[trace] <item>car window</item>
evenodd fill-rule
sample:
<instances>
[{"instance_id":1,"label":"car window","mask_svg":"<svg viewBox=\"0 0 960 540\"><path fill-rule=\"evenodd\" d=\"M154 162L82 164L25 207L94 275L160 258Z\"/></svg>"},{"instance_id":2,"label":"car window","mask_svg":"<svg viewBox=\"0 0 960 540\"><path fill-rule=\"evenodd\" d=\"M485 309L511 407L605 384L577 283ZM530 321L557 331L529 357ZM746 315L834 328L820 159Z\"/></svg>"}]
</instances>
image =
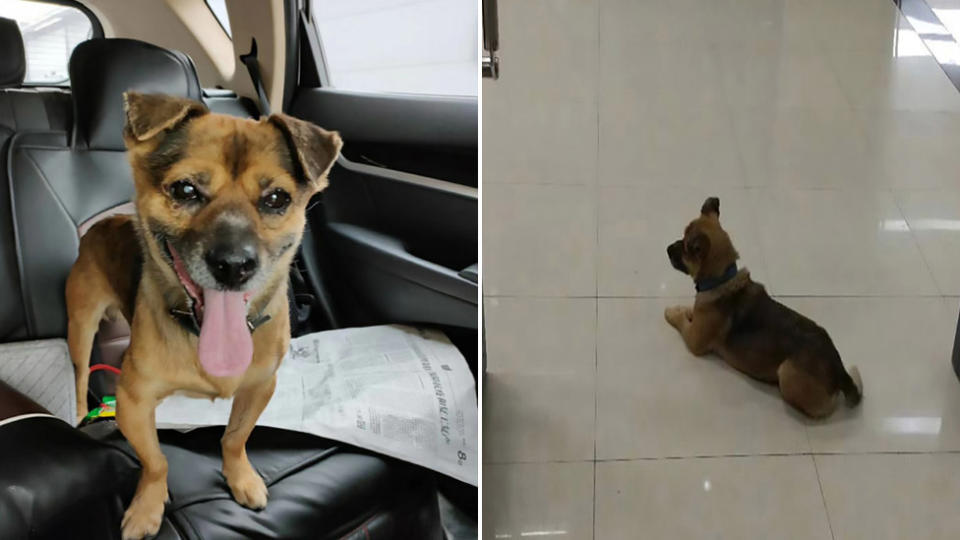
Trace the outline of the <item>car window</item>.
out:
<instances>
[{"instance_id":1,"label":"car window","mask_svg":"<svg viewBox=\"0 0 960 540\"><path fill-rule=\"evenodd\" d=\"M374 92L394 92L441 95L477 96L479 71L477 66L479 45L477 0L311 0L311 14L316 25L323 50L330 86L341 89Z\"/></svg>"},{"instance_id":2,"label":"car window","mask_svg":"<svg viewBox=\"0 0 960 540\"><path fill-rule=\"evenodd\" d=\"M228 13L226 5L226 0L205 0L206 4L217 20L227 35L232 39L232 35L230 26Z\"/></svg>"},{"instance_id":3,"label":"car window","mask_svg":"<svg viewBox=\"0 0 960 540\"><path fill-rule=\"evenodd\" d=\"M0 15L16 20L22 34L26 53L25 84L64 85L69 83L68 62L73 49L80 43L91 38L93 31L91 22L83 12L76 8L69 6L22 0L0 0Z\"/></svg>"}]
</instances>

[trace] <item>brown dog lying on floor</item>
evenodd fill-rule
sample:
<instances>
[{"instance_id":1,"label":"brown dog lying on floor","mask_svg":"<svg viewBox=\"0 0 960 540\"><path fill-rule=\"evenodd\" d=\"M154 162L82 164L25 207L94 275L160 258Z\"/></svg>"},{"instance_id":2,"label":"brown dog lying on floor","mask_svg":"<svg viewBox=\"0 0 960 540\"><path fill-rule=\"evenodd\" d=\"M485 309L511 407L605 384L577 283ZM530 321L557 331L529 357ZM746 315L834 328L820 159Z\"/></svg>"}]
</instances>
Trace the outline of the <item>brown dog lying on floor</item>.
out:
<instances>
[{"instance_id":1,"label":"brown dog lying on floor","mask_svg":"<svg viewBox=\"0 0 960 540\"><path fill-rule=\"evenodd\" d=\"M837 393L843 393L849 406L858 405L862 396L862 383L856 366L846 372L839 354L826 331L816 323L772 299L761 284L752 281L746 269L736 270L737 253L719 221L719 198L711 197L702 204L701 215L687 225L683 238L669 245L667 251L672 267L693 277L697 291L693 308L678 306L665 309L665 319L680 332L688 349L697 356L715 352L731 366L757 380L778 385L784 400L810 417L823 418L835 411Z\"/></svg>"},{"instance_id":2,"label":"brown dog lying on floor","mask_svg":"<svg viewBox=\"0 0 960 540\"><path fill-rule=\"evenodd\" d=\"M136 217L113 217L95 224L81 240L79 255L67 281L68 340L77 375L78 410L85 414L89 360L93 338L102 317L124 316L131 324L131 341L124 355L117 391L117 424L141 460L142 474L134 497L122 520L123 538L140 538L158 532L167 495L167 463L160 449L155 424L155 406L174 391L212 398L234 396L233 407L222 441L223 473L236 501L249 508L263 508L267 501L267 487L246 458L245 443L274 390L276 370L289 345L290 329L287 294L289 268L303 233L307 200L327 185L326 176L342 147L338 134L279 113L257 121L210 113L203 104L186 99L129 92L125 96L126 125L123 132L134 177Z\"/></svg>"}]
</instances>

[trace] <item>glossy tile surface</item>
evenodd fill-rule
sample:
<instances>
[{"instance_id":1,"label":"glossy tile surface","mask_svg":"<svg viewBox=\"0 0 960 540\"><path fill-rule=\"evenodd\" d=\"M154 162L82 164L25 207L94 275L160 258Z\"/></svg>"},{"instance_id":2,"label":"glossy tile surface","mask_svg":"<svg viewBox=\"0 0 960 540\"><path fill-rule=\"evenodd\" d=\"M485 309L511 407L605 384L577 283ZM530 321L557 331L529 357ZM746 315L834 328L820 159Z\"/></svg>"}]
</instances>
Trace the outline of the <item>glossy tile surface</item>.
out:
<instances>
[{"instance_id":1,"label":"glossy tile surface","mask_svg":"<svg viewBox=\"0 0 960 540\"><path fill-rule=\"evenodd\" d=\"M575 186L521 185L501 185L491 184L484 187L483 213L484 293L490 295L591 296L596 292L595 254L596 236L595 196L592 189Z\"/></svg>"},{"instance_id":2,"label":"glossy tile surface","mask_svg":"<svg viewBox=\"0 0 960 540\"><path fill-rule=\"evenodd\" d=\"M857 123L855 114L850 109L836 108L811 109L793 108L751 108L738 110L733 116L736 138L739 144L747 185L763 187L854 189L866 189L884 187L873 158L869 153L866 135Z\"/></svg>"},{"instance_id":3,"label":"glossy tile surface","mask_svg":"<svg viewBox=\"0 0 960 540\"><path fill-rule=\"evenodd\" d=\"M484 498L482 503L484 540L518 539L528 538L573 539L591 538L593 533L594 468L592 463L551 463L488 465L484 468L483 490Z\"/></svg>"},{"instance_id":4,"label":"glossy tile surface","mask_svg":"<svg viewBox=\"0 0 960 540\"><path fill-rule=\"evenodd\" d=\"M960 111L960 95L932 56L924 52L918 43L916 51L900 51L902 56L890 59L889 55L877 52L865 53L858 49L831 52L827 56L852 106L858 109L887 109L911 111Z\"/></svg>"},{"instance_id":5,"label":"glossy tile surface","mask_svg":"<svg viewBox=\"0 0 960 540\"><path fill-rule=\"evenodd\" d=\"M725 186L744 186L743 168L737 152L733 128L733 120L728 109L721 107L710 107L642 112L631 112L634 108L633 103L646 101L643 96L617 97L611 98L615 105L603 100L600 109L600 123L599 180L602 185L621 185L694 186L698 185Z\"/></svg>"},{"instance_id":6,"label":"glossy tile surface","mask_svg":"<svg viewBox=\"0 0 960 540\"><path fill-rule=\"evenodd\" d=\"M527 0L501 3L504 78L484 83L484 283L488 371L484 383L484 538L779 538L813 539L960 538L955 473L960 445L960 386L949 362L960 301L960 95L930 52L931 27L915 28L890 0ZM803 418L783 403L776 387L753 382L713 357L694 358L662 316L665 306L692 303L693 283L670 267L665 251L709 195L721 198L721 218L741 256L740 261L778 300L818 322L828 331L847 365L858 365L866 388L862 404L819 422Z\"/></svg>"},{"instance_id":7,"label":"glossy tile surface","mask_svg":"<svg viewBox=\"0 0 960 540\"><path fill-rule=\"evenodd\" d=\"M697 540L707 538L829 540L831 535L819 488L815 467L811 456L752 457L633 461L598 463L597 468L597 512L596 539L655 538L683 540Z\"/></svg>"},{"instance_id":8,"label":"glossy tile surface","mask_svg":"<svg viewBox=\"0 0 960 540\"><path fill-rule=\"evenodd\" d=\"M727 103L738 108L764 108L771 107L837 110L847 108L849 103L836 76L824 54L816 46L787 44L780 47L771 47L769 43L761 42L754 44L722 45L715 51L723 93Z\"/></svg>"},{"instance_id":9,"label":"glossy tile surface","mask_svg":"<svg viewBox=\"0 0 960 540\"><path fill-rule=\"evenodd\" d=\"M484 180L485 184L535 184L590 185L596 180L597 152L595 141L597 137L597 106L594 98L545 98L534 96L505 95L500 99L491 99L484 107L483 122L488 128L484 130L483 149L498 158L484 163ZM516 115L516 109L525 109L525 115ZM517 140L529 141L522 146L515 144ZM559 109L564 114L556 114Z\"/></svg>"},{"instance_id":10,"label":"glossy tile surface","mask_svg":"<svg viewBox=\"0 0 960 540\"><path fill-rule=\"evenodd\" d=\"M866 133L870 154L875 157L875 164L881 172L883 183L895 189L905 189L909 190L958 187L957 172L960 168L960 154L956 150L956 141L960 136L960 112L876 111L871 110L856 113L863 129Z\"/></svg>"},{"instance_id":11,"label":"glossy tile surface","mask_svg":"<svg viewBox=\"0 0 960 540\"><path fill-rule=\"evenodd\" d=\"M914 191L900 191L895 194L896 198L908 227L916 239L941 293L952 296L960 296L960 180L951 188Z\"/></svg>"},{"instance_id":12,"label":"glossy tile surface","mask_svg":"<svg viewBox=\"0 0 960 540\"><path fill-rule=\"evenodd\" d=\"M756 206L764 258L769 266L770 282L775 293L784 295L843 296L937 295L939 291L911 230L903 230L904 218L891 193L883 190L764 190L757 193Z\"/></svg>"},{"instance_id":13,"label":"glossy tile surface","mask_svg":"<svg viewBox=\"0 0 960 540\"><path fill-rule=\"evenodd\" d=\"M489 298L483 303L487 320L487 371L483 389L485 402L483 436L485 462L515 462L592 460L594 455L595 396L594 392L596 299L559 298Z\"/></svg>"},{"instance_id":14,"label":"glossy tile surface","mask_svg":"<svg viewBox=\"0 0 960 540\"><path fill-rule=\"evenodd\" d=\"M960 454L910 454L904 455L849 455L815 456L835 538L847 540L897 540L907 538L921 540L944 540L960 537L960 515L957 511L957 501L960 497L960 477L956 473L960 463Z\"/></svg>"}]
</instances>

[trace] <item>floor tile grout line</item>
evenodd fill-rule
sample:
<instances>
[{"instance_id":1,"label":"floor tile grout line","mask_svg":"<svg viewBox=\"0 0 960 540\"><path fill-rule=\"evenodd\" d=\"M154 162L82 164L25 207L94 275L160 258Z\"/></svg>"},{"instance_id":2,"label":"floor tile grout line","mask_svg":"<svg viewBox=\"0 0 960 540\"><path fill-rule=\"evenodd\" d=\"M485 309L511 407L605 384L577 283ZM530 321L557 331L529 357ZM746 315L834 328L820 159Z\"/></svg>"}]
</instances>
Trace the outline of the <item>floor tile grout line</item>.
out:
<instances>
[{"instance_id":1,"label":"floor tile grout line","mask_svg":"<svg viewBox=\"0 0 960 540\"><path fill-rule=\"evenodd\" d=\"M726 459L800 457L810 456L825 457L833 457L892 456L935 456L960 455L960 450L911 451L897 450L887 450L885 451L844 451L776 452L746 453L684 455L649 457L580 459L560 460L520 460L485 462L484 465L504 466L511 465L560 464L613 463L663 461Z\"/></svg>"},{"instance_id":2,"label":"floor tile grout line","mask_svg":"<svg viewBox=\"0 0 960 540\"><path fill-rule=\"evenodd\" d=\"M553 465L576 464L591 464L597 461L586 457L586 459L556 460L526 460L506 461L484 462L483 466L499 466L522 465Z\"/></svg>"},{"instance_id":3,"label":"floor tile grout line","mask_svg":"<svg viewBox=\"0 0 960 540\"><path fill-rule=\"evenodd\" d=\"M893 184L880 185L876 184L870 184L850 186L807 186L801 185L795 186L779 184L756 185L718 184L710 187L719 191L782 192L786 191L805 192L834 192L838 193L861 192L866 192L870 193L891 190L897 192L921 192L938 191L952 186L933 185L929 186L905 186ZM673 190L693 192L703 191L703 184L686 184L682 183L664 184L626 183L597 183L593 185L586 183L562 183L546 181L514 181L510 182L486 182L484 186L501 187L528 186L542 186L558 188L585 189L593 186L598 190L636 190L653 192L658 191ZM896 112L909 113L914 111L881 110L863 109L864 112ZM951 111L928 111L934 113L957 114Z\"/></svg>"},{"instance_id":4,"label":"floor tile grout line","mask_svg":"<svg viewBox=\"0 0 960 540\"><path fill-rule=\"evenodd\" d=\"M593 519L593 524L592 537L596 540L597 514L597 441L599 408L598 403L599 369L599 301L595 299L594 344L595 366L594 379L593 383L594 387L594 412L593 435L593 458L592 462L593 482L592 491L593 507L592 511Z\"/></svg>"},{"instance_id":5,"label":"floor tile grout line","mask_svg":"<svg viewBox=\"0 0 960 540\"><path fill-rule=\"evenodd\" d=\"M884 185L842 186L795 186L775 184L761 185L713 185L711 189L730 192L823 192L843 193L862 192L872 193L879 192L924 192L939 191L953 186L936 185L930 186L905 186L889 183ZM622 190L633 190L651 192L660 192L670 190L689 192L702 192L705 187L701 184L626 184L596 183L592 186L586 183L573 184L542 181L533 182L529 181L518 181L514 182L489 182L484 185L492 188L509 187L540 187L580 189L594 188L596 192ZM596 174L599 178L599 167L595 167Z\"/></svg>"},{"instance_id":6,"label":"floor tile grout line","mask_svg":"<svg viewBox=\"0 0 960 540\"><path fill-rule=\"evenodd\" d=\"M888 450L880 451L853 451L845 452L841 451L799 452L772 452L748 453L709 454L650 457L624 458L601 458L596 461L600 462L647 461L668 460L701 459L743 458L760 457L799 457L811 455L818 456L861 456L884 455L960 455L960 450L914 451Z\"/></svg>"},{"instance_id":7,"label":"floor tile grout line","mask_svg":"<svg viewBox=\"0 0 960 540\"><path fill-rule=\"evenodd\" d=\"M930 279L939 293L942 299L944 296L944 291L936 277L926 255L915 230L911 227L908 219L895 193L891 192L890 196L901 217L906 224L912 238L927 271Z\"/></svg>"},{"instance_id":8,"label":"floor tile grout line","mask_svg":"<svg viewBox=\"0 0 960 540\"><path fill-rule=\"evenodd\" d=\"M542 295L507 294L492 294L484 296L484 299L517 299L550 300L577 299L583 300L626 299L660 300L693 299L694 295L677 294L673 295ZM875 299L902 299L925 298L960 298L960 294L944 294L939 292L932 294L771 294L771 298L800 298L823 299L847 299L852 298Z\"/></svg>"},{"instance_id":9,"label":"floor tile grout line","mask_svg":"<svg viewBox=\"0 0 960 540\"><path fill-rule=\"evenodd\" d=\"M596 540L597 532L597 446L599 363L599 278L601 258L600 237L600 151L601 138L600 111L601 66L602 62L601 35L602 6L603 0L597 0L596 7L596 34L597 38L596 51L596 85L594 89L595 93L595 124L596 130L593 193L592 201L594 214L595 235L593 276L594 280L594 304L595 308L594 333L594 353L595 357L594 386L593 460L592 469L593 478L592 495L592 520L591 539Z\"/></svg>"},{"instance_id":10,"label":"floor tile grout line","mask_svg":"<svg viewBox=\"0 0 960 540\"><path fill-rule=\"evenodd\" d=\"M833 530L832 523L819 472L818 466L816 460L816 456L813 451L813 446L810 437L810 424L805 424L804 429L807 445L811 453L810 458L813 464L820 494L822 503L831 537L832 540L837 540Z\"/></svg>"},{"instance_id":11,"label":"floor tile grout line","mask_svg":"<svg viewBox=\"0 0 960 540\"><path fill-rule=\"evenodd\" d=\"M596 529L597 531L597 462L594 460L592 464L592 476L593 480L592 491L592 528L591 535L595 540L597 535Z\"/></svg>"},{"instance_id":12,"label":"floor tile grout line","mask_svg":"<svg viewBox=\"0 0 960 540\"><path fill-rule=\"evenodd\" d=\"M836 536L833 530L830 514L823 488L815 455L811 454L810 458L813 464L821 498L830 534L832 539L836 540ZM809 442L809 435L808 440Z\"/></svg>"}]
</instances>

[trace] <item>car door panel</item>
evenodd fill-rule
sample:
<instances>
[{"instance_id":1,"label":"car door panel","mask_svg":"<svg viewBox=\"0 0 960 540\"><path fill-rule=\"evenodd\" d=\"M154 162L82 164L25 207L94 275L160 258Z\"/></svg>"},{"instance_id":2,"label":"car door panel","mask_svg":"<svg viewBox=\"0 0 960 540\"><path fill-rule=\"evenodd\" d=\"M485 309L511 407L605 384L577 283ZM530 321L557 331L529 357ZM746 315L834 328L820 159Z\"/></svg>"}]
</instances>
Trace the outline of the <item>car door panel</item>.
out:
<instances>
[{"instance_id":1,"label":"car door panel","mask_svg":"<svg viewBox=\"0 0 960 540\"><path fill-rule=\"evenodd\" d=\"M316 115L332 125L337 125L345 138L361 143L381 143L435 146L461 147L476 150L478 138L477 129L477 97L442 96L389 93L370 93L320 87L299 90L290 112L295 115Z\"/></svg>"},{"instance_id":2,"label":"car door panel","mask_svg":"<svg viewBox=\"0 0 960 540\"><path fill-rule=\"evenodd\" d=\"M351 289L347 302L362 302L362 309L355 305L346 319L349 324L388 322L428 323L476 329L478 288L476 281L459 273L477 262L477 189L467 184L476 182L476 100L439 98L437 107L431 110L428 99L417 96L383 97L331 90L305 89L294 96L291 113L340 132L345 142L344 154L330 173L330 186L322 195L322 212L311 212L312 239L319 244L314 251L328 254L330 271ZM387 164L371 159L358 163L374 145L382 151L377 156L404 154L404 159ZM434 176L419 174L408 169L426 172ZM438 155L447 156L448 160L437 160Z\"/></svg>"}]
</instances>

